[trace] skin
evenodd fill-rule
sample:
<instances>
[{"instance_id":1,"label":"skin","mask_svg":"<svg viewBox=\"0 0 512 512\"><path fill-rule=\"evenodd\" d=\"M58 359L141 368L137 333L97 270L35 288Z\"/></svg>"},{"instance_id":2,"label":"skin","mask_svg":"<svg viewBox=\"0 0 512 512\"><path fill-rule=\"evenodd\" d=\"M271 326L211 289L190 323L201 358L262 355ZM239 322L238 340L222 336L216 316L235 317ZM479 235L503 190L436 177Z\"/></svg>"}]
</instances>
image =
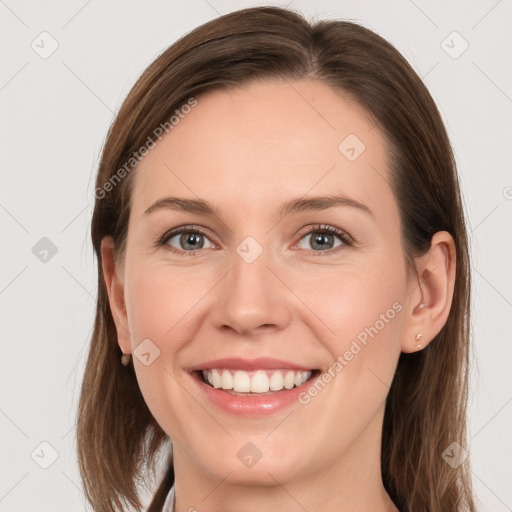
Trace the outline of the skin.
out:
<instances>
[{"instance_id":1,"label":"skin","mask_svg":"<svg viewBox=\"0 0 512 512\"><path fill-rule=\"evenodd\" d=\"M380 462L381 431L386 397L401 352L412 352L426 346L444 325L451 305L455 273L454 242L449 234L441 231L433 237L430 251L415 260L416 272L408 272L400 232L400 213L388 180L386 143L377 126L357 104L325 85L309 81L263 82L197 96L198 105L144 158L136 172L125 254L116 265L112 239L102 240L103 270L121 349L129 354L147 337L160 349L160 356L148 367L133 357L139 386L153 415L173 441L176 481L176 512L195 510L223 511L396 511L382 484ZM326 386L306 404L299 403L267 417L249 418L227 414L207 401L191 381L187 368L219 357L275 357L327 371L365 328L373 325L397 302L402 308ZM200 225L207 233L203 247L192 256L175 254L163 246L155 249L154 241L169 229L188 224ZM348 206L279 215L279 205L292 198L340 193L367 206L373 214ZM207 200L219 207L219 218L161 208L144 216L143 212L158 199L168 196ZM355 239L354 245L342 245L335 235L326 247L332 254L321 256L310 233L318 223L343 229ZM367 147L352 163L337 148L349 134L355 134ZM250 265L235 250L250 235L263 247L263 253ZM251 469L242 464L236 453L248 442L252 442L263 456ZM184 251L179 235L167 243ZM416 333L423 333L419 348Z\"/></svg>"}]
</instances>

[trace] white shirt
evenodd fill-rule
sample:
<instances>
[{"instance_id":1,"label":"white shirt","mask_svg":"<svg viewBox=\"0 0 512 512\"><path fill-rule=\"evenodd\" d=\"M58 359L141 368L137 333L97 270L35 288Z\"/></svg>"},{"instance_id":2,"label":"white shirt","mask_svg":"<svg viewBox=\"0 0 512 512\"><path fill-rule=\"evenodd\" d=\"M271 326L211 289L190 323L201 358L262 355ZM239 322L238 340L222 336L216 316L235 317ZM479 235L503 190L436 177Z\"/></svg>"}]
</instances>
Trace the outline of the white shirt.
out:
<instances>
[{"instance_id":1,"label":"white shirt","mask_svg":"<svg viewBox=\"0 0 512 512\"><path fill-rule=\"evenodd\" d=\"M174 493L175 489L174 484L173 485L169 492L167 496L163 507L162 512L173 512L174 510Z\"/></svg>"}]
</instances>

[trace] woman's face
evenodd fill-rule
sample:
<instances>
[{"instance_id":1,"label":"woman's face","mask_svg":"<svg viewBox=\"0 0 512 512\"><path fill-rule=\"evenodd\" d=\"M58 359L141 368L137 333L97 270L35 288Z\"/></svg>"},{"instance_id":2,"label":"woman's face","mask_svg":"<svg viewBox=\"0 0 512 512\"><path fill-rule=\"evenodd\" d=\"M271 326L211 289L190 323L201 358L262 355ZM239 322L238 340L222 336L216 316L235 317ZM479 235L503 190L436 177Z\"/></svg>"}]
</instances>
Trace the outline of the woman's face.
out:
<instances>
[{"instance_id":1,"label":"woman's face","mask_svg":"<svg viewBox=\"0 0 512 512\"><path fill-rule=\"evenodd\" d=\"M401 350L409 293L415 285L408 279L400 233L399 211L390 184L386 146L379 129L357 105L325 85L308 81L254 83L242 88L211 92L196 98L198 104L146 155L135 174L125 258L117 274L124 290L126 317L118 339L125 352L131 352L139 385L152 414L173 441L176 467L215 481L272 485L323 474L330 468L379 467L381 431L385 401ZM206 201L213 212L193 203ZM203 369L215 386L203 382ZM171 232L186 225L182 234ZM189 201L181 204L166 197ZM282 390L263 393L269 387ZM239 391L224 389L234 385Z\"/></svg>"}]
</instances>

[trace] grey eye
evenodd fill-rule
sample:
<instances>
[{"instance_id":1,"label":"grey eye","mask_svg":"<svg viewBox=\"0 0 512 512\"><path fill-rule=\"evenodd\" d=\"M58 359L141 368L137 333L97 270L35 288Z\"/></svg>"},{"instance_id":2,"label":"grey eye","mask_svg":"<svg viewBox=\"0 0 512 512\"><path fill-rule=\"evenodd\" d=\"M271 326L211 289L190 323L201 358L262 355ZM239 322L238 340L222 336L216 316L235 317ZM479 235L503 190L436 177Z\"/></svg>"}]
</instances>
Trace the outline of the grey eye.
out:
<instances>
[{"instance_id":1,"label":"grey eye","mask_svg":"<svg viewBox=\"0 0 512 512\"><path fill-rule=\"evenodd\" d=\"M312 249L317 251L328 250L339 246L343 243L341 239L336 235L329 233L321 231L314 231L305 235L301 240L299 246L304 249ZM306 238L310 238L310 242L305 242L310 244L310 247L305 247L301 245L303 240L308 239ZM337 238L338 240L337 246L335 244Z\"/></svg>"},{"instance_id":2,"label":"grey eye","mask_svg":"<svg viewBox=\"0 0 512 512\"><path fill-rule=\"evenodd\" d=\"M169 238L167 244L179 250L192 251L199 249L205 248L205 241L211 244L205 235L201 233L192 231L180 233ZM172 243L177 239L177 247L176 242Z\"/></svg>"}]
</instances>

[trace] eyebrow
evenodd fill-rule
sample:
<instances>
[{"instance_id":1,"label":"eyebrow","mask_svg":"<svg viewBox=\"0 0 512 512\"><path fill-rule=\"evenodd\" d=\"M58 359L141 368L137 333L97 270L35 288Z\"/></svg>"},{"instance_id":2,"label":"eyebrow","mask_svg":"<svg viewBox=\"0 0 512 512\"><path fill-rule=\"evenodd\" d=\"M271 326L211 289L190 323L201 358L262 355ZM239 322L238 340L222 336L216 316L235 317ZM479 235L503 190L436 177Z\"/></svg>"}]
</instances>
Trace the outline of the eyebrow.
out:
<instances>
[{"instance_id":1,"label":"eyebrow","mask_svg":"<svg viewBox=\"0 0 512 512\"><path fill-rule=\"evenodd\" d=\"M303 197L289 200L282 205L279 211L281 217L292 213L296 213L313 210L315 211L324 210L329 208L342 206L356 208L372 216L372 211L365 205L355 200L343 195L329 195L325 196L319 196ZM219 217L218 209L208 201L200 199L191 199L172 197L165 197L158 200L145 210L141 217L143 217L157 210L166 209L175 210L190 213L203 214L203 215Z\"/></svg>"},{"instance_id":2,"label":"eyebrow","mask_svg":"<svg viewBox=\"0 0 512 512\"><path fill-rule=\"evenodd\" d=\"M355 200L343 195L328 195L326 196L320 196L304 197L290 200L283 204L280 210L280 215L284 216L288 214L312 210L324 210L329 208L342 206L356 208L372 216L373 214L369 207Z\"/></svg>"}]
</instances>

